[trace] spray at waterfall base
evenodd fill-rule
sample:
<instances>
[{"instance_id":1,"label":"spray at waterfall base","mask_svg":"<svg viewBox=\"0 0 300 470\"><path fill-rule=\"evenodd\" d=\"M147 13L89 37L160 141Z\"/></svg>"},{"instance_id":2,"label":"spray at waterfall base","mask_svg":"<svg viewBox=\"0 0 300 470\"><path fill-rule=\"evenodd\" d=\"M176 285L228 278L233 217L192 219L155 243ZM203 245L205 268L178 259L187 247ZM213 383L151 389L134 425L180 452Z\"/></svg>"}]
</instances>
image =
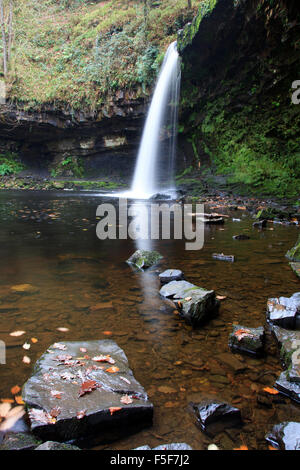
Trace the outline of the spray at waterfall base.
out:
<instances>
[{"instance_id":1,"label":"spray at waterfall base","mask_svg":"<svg viewBox=\"0 0 300 470\"><path fill-rule=\"evenodd\" d=\"M194 213L192 204L169 203L152 203L136 202L128 205L127 199L119 198L118 211L115 205L108 203L101 204L97 207L96 216L101 219L98 223L96 229L97 237L101 240L109 239L114 240L124 240L128 239L137 240L168 240L173 239L186 241L185 246L185 250L199 250L203 248L204 242L204 222L201 216L204 212L204 204L196 204Z\"/></svg>"}]
</instances>

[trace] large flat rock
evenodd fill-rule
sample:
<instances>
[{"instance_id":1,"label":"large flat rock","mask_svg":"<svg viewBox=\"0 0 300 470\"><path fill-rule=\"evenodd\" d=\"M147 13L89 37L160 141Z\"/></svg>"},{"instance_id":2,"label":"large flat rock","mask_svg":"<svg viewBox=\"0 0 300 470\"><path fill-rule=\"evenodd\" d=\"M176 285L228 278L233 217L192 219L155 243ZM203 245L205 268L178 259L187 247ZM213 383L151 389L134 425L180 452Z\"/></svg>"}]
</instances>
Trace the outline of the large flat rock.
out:
<instances>
[{"instance_id":1,"label":"large flat rock","mask_svg":"<svg viewBox=\"0 0 300 470\"><path fill-rule=\"evenodd\" d=\"M289 329L296 329L299 324L298 319L300 312L300 292L298 292L289 297L269 298L267 304L267 318L270 323Z\"/></svg>"},{"instance_id":2,"label":"large flat rock","mask_svg":"<svg viewBox=\"0 0 300 470\"><path fill-rule=\"evenodd\" d=\"M46 351L36 363L33 374L24 386L22 396L28 408L32 432L45 440L64 441L85 437L92 435L100 442L114 439L151 424L153 413L153 406L149 401L145 390L134 377L124 351L114 342L110 340L56 343Z\"/></svg>"},{"instance_id":3,"label":"large flat rock","mask_svg":"<svg viewBox=\"0 0 300 470\"><path fill-rule=\"evenodd\" d=\"M266 435L266 440L272 445L281 450L300 450L300 422L284 422L274 426L270 433Z\"/></svg>"}]
</instances>

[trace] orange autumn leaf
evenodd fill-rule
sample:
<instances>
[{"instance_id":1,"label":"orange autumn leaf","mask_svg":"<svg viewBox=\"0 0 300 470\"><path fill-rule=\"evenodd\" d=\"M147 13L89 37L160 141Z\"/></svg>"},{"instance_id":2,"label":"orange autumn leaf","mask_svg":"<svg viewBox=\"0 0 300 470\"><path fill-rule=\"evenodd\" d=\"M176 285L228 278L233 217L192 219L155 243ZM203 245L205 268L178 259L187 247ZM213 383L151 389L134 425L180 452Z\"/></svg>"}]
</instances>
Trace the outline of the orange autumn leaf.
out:
<instances>
[{"instance_id":1,"label":"orange autumn leaf","mask_svg":"<svg viewBox=\"0 0 300 470\"><path fill-rule=\"evenodd\" d=\"M270 445L269 444L268 448L270 451L274 451L279 450L274 447Z\"/></svg>"},{"instance_id":2,"label":"orange autumn leaf","mask_svg":"<svg viewBox=\"0 0 300 470\"><path fill-rule=\"evenodd\" d=\"M273 388L267 387L266 386L263 390L268 393L274 395L279 394L279 391Z\"/></svg>"},{"instance_id":3,"label":"orange autumn leaf","mask_svg":"<svg viewBox=\"0 0 300 470\"><path fill-rule=\"evenodd\" d=\"M14 400L9 398L1 398L0 401L3 403L10 403L10 404L14 403Z\"/></svg>"},{"instance_id":4,"label":"orange autumn leaf","mask_svg":"<svg viewBox=\"0 0 300 470\"><path fill-rule=\"evenodd\" d=\"M113 335L112 334L112 332L110 331L103 331L103 334L107 336Z\"/></svg>"},{"instance_id":5,"label":"orange autumn leaf","mask_svg":"<svg viewBox=\"0 0 300 470\"><path fill-rule=\"evenodd\" d=\"M22 401L22 396L15 396L15 400L17 404L22 405L24 405L25 404L23 400Z\"/></svg>"},{"instance_id":6,"label":"orange autumn leaf","mask_svg":"<svg viewBox=\"0 0 300 470\"><path fill-rule=\"evenodd\" d=\"M19 393L21 389L17 384L16 386L12 387L11 390L12 395L15 395Z\"/></svg>"},{"instance_id":7,"label":"orange autumn leaf","mask_svg":"<svg viewBox=\"0 0 300 470\"><path fill-rule=\"evenodd\" d=\"M119 371L119 368L115 366L113 366L111 367L107 369L106 368L106 372L113 373L115 373Z\"/></svg>"},{"instance_id":8,"label":"orange autumn leaf","mask_svg":"<svg viewBox=\"0 0 300 470\"><path fill-rule=\"evenodd\" d=\"M242 445L238 448L237 448L232 449L234 450L240 451L249 450L247 446L246 445Z\"/></svg>"},{"instance_id":9,"label":"orange autumn leaf","mask_svg":"<svg viewBox=\"0 0 300 470\"><path fill-rule=\"evenodd\" d=\"M110 407L109 410L111 415L112 415L116 412L121 410L123 408L119 407Z\"/></svg>"},{"instance_id":10,"label":"orange autumn leaf","mask_svg":"<svg viewBox=\"0 0 300 470\"><path fill-rule=\"evenodd\" d=\"M38 342L38 339L33 337L32 339L31 337L31 342L35 344L36 343Z\"/></svg>"}]
</instances>

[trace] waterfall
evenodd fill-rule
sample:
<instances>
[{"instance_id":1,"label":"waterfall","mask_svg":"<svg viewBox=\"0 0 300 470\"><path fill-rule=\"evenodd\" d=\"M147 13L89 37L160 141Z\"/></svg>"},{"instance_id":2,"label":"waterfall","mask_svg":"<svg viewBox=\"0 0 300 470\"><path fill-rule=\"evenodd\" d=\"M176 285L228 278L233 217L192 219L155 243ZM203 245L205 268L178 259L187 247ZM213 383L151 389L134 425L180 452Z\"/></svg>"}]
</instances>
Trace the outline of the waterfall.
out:
<instances>
[{"instance_id":1,"label":"waterfall","mask_svg":"<svg viewBox=\"0 0 300 470\"><path fill-rule=\"evenodd\" d=\"M161 68L145 124L136 164L132 186L130 191L128 197L147 199L152 195L163 190L165 194L167 190L174 190L174 163L176 155L176 144L178 111L178 102L180 86L180 61L176 43L174 41L168 48Z\"/></svg>"}]
</instances>

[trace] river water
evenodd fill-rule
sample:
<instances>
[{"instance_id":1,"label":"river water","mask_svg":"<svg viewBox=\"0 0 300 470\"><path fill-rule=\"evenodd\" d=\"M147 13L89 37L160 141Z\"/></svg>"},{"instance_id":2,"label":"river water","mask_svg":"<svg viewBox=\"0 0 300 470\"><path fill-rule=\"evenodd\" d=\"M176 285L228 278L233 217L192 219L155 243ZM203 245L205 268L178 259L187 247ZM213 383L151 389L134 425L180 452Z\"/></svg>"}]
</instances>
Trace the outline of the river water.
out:
<instances>
[{"instance_id":1,"label":"river water","mask_svg":"<svg viewBox=\"0 0 300 470\"><path fill-rule=\"evenodd\" d=\"M293 274L284 255L298 237L297 227L271 224L263 231L252 228L253 218L244 210L217 209L227 215L225 226L210 226L206 228L204 249L197 251L186 251L184 241L164 240L153 241L152 248L158 250L164 257L159 266L145 273L136 273L124 262L137 248L134 240L99 240L96 236L96 208L102 201L101 197L91 194L1 191L0 196L0 218L1 222L0 243L0 339L7 344L7 365L0 365L0 398L9 398L11 386L23 384L30 374L33 364L52 342L74 340L114 339L124 350L135 376L145 388L154 406L154 426L136 434L97 448L130 449L147 443L152 447L169 442L186 442L196 449L205 449L211 441L229 449L243 444L253 449L267 449L264 435L271 425L291 419L300 421L300 409L287 398L268 407L257 403L257 394L266 386L272 387L276 378L282 370L274 340L267 334L266 357L259 359L234 355L245 364L246 370L237 374L228 362L228 337L234 321L248 327L264 325L267 297L292 294L300 290L299 279ZM177 268L183 271L187 280L227 297L221 304L219 316L201 329L193 330L160 298L157 272L167 268ZM232 402L242 409L244 425L241 429L222 433L210 439L196 427L188 408L189 400L196 400L201 395L218 397ZM30 295L15 294L10 287L20 284L30 284L37 288L37 293ZM235 264L212 259L213 252L236 255ZM27 352L21 346L32 338L39 339ZM233 241L233 235L247 233L251 240ZM16 330L25 330L26 334L20 337L13 337L8 334ZM25 354L31 358L31 364L23 364L22 359ZM56 328L68 328L65 333ZM231 218L241 218L239 223Z\"/></svg>"}]
</instances>

